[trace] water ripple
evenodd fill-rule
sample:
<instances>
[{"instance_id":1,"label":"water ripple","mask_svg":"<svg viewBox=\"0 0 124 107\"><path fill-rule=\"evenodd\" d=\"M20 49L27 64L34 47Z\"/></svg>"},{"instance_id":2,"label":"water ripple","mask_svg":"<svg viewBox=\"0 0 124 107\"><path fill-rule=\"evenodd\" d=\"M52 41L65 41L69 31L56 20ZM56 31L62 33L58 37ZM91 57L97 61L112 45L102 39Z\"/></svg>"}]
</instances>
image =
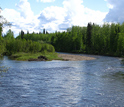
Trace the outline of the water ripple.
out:
<instances>
[{"instance_id":1,"label":"water ripple","mask_svg":"<svg viewBox=\"0 0 124 107\"><path fill-rule=\"evenodd\" d=\"M124 104L124 72L124 66L119 62L121 61L117 58L107 57L99 57L95 60L89 61L64 61L32 62L14 61L6 59L3 60L3 65L9 64L10 68L8 72L4 74L2 78L0 78L1 83L0 84L0 106L3 107L117 107L115 106L120 107Z\"/></svg>"}]
</instances>

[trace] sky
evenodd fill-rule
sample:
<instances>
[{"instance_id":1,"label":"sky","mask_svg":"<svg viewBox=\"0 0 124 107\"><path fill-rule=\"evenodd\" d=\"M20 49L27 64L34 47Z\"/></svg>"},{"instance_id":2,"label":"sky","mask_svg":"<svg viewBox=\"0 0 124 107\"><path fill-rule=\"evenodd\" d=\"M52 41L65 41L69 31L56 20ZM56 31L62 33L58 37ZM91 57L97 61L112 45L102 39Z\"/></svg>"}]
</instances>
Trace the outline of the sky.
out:
<instances>
[{"instance_id":1,"label":"sky","mask_svg":"<svg viewBox=\"0 0 124 107\"><path fill-rule=\"evenodd\" d=\"M49 32L61 31L65 31L68 28L74 26L87 26L88 22L97 23L95 24L100 24L100 25L106 22L117 22L122 23L124 20L124 8L123 3L124 5L124 0L0 0L0 7L2 8L2 12L0 14L1 15L5 17L10 23L12 23L11 29L14 33L15 36L18 36L20 31L22 30L26 33L28 30L31 34L31 32L42 32L44 28ZM3 29L3 33L4 33L9 29L8 27Z\"/></svg>"}]
</instances>

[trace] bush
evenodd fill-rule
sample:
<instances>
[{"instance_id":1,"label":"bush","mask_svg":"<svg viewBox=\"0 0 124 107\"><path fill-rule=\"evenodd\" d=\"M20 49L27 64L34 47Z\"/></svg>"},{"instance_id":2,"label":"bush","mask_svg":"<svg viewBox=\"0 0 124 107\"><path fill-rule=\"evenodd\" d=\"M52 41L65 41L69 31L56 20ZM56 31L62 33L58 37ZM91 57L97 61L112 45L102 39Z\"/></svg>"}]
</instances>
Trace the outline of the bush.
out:
<instances>
[{"instance_id":1,"label":"bush","mask_svg":"<svg viewBox=\"0 0 124 107\"><path fill-rule=\"evenodd\" d=\"M6 50L5 54L8 55L10 55L17 52L24 52L28 53L29 52L34 53L47 51L45 52L55 52L55 51L54 47L50 44L45 43L41 43L29 40L26 41L25 39L21 40L22 39L19 39L15 40L6 40L6 46L5 44ZM1 46L1 50L4 49L4 47L2 48ZM1 51L3 52L5 50Z\"/></svg>"}]
</instances>

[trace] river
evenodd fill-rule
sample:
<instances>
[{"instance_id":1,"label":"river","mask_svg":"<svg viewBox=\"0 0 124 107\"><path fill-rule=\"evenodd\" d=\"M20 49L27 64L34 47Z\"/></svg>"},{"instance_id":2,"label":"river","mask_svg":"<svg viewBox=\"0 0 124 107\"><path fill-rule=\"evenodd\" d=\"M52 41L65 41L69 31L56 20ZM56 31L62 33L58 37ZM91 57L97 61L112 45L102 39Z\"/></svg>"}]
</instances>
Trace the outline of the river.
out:
<instances>
[{"instance_id":1,"label":"river","mask_svg":"<svg viewBox=\"0 0 124 107\"><path fill-rule=\"evenodd\" d=\"M81 61L42 61L40 62L36 61L32 62L24 61L18 61L7 59L9 58L5 56L1 61L1 65L5 66L10 67L9 70L0 77L0 107L124 107L124 66L119 58L110 57L104 56L92 56L97 58L95 60Z\"/></svg>"}]
</instances>

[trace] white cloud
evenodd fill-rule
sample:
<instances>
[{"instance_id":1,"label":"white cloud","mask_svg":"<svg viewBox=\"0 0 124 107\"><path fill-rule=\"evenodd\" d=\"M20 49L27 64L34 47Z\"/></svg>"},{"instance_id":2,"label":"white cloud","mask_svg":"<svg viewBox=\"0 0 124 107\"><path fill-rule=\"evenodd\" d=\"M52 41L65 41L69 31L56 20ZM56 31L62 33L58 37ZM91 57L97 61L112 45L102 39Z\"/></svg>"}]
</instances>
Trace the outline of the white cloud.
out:
<instances>
[{"instance_id":1,"label":"white cloud","mask_svg":"<svg viewBox=\"0 0 124 107\"><path fill-rule=\"evenodd\" d=\"M16 11L13 9L7 9L7 8L3 10L2 13L2 14L9 22L18 21L18 18L20 18L20 13Z\"/></svg>"},{"instance_id":2,"label":"white cloud","mask_svg":"<svg viewBox=\"0 0 124 107\"><path fill-rule=\"evenodd\" d=\"M112 5L112 9L110 6L110 9L104 20L108 22L116 22L123 23L124 21L124 8L123 3L124 5L124 0L106 0L111 7Z\"/></svg>"},{"instance_id":3,"label":"white cloud","mask_svg":"<svg viewBox=\"0 0 124 107\"><path fill-rule=\"evenodd\" d=\"M16 36L18 35L20 30L24 30L26 33L28 29L30 32L37 31L38 31L37 28L37 27L39 24L39 20L36 18L39 16L34 16L32 9L31 11L30 3L26 0L19 0L21 1L17 4L16 5L16 6L19 11L19 12L15 10L11 9L5 9L2 11L2 15L10 22L12 23L11 29L15 32L13 33L17 35ZM7 29L5 27L4 31L5 33Z\"/></svg>"},{"instance_id":4,"label":"white cloud","mask_svg":"<svg viewBox=\"0 0 124 107\"><path fill-rule=\"evenodd\" d=\"M113 9L114 6L108 3L107 6L108 8Z\"/></svg>"},{"instance_id":5,"label":"white cloud","mask_svg":"<svg viewBox=\"0 0 124 107\"><path fill-rule=\"evenodd\" d=\"M37 0L38 3L40 1L45 3L48 2L54 2L56 0Z\"/></svg>"},{"instance_id":6,"label":"white cloud","mask_svg":"<svg viewBox=\"0 0 124 107\"><path fill-rule=\"evenodd\" d=\"M1 14L2 10L0 7L0 12Z\"/></svg>"},{"instance_id":7,"label":"white cloud","mask_svg":"<svg viewBox=\"0 0 124 107\"><path fill-rule=\"evenodd\" d=\"M16 3L16 8L17 6L18 10L20 10L20 13L21 17L25 18L23 19L29 19L26 21L31 21L32 19L32 17L34 17L33 11L31 10L30 3L26 0L20 0L20 1L17 5Z\"/></svg>"},{"instance_id":8,"label":"white cloud","mask_svg":"<svg viewBox=\"0 0 124 107\"><path fill-rule=\"evenodd\" d=\"M86 26L88 22L94 22L100 24L104 21L103 20L105 17L107 13L93 10L87 8L83 6L83 0L64 0L63 5L63 7L48 7L44 9L41 13L39 18L40 22L40 25L43 24L42 29L43 27L49 30L50 31L55 29L56 30L66 30L67 28L72 26L73 25Z\"/></svg>"},{"instance_id":9,"label":"white cloud","mask_svg":"<svg viewBox=\"0 0 124 107\"><path fill-rule=\"evenodd\" d=\"M83 1L81 0L75 0L77 1L73 0L65 0L63 3L64 7L68 9L67 14L69 14L70 17L72 21L73 26L74 25L78 25L83 26L87 24L89 22L93 22L98 23L102 22L103 18L105 17L106 13L98 11L92 10L83 6L82 2L83 4Z\"/></svg>"},{"instance_id":10,"label":"white cloud","mask_svg":"<svg viewBox=\"0 0 124 107\"><path fill-rule=\"evenodd\" d=\"M25 31L25 33L28 29L31 33L33 31L37 32L44 28L50 32L53 32L57 30L65 30L73 25L82 26L86 26L88 22L94 22L100 24L102 23L107 13L98 11L92 10L88 8L84 7L83 2L83 0L64 0L63 3L63 7L54 6L48 7L41 11L40 15L34 16L33 10L32 12L30 4L27 0L20 0L20 1L16 6L18 10L8 9L4 9L2 13L7 19L9 21L13 23L12 29L15 33L17 35L21 29ZM36 0L38 1L40 0ZM50 1L52 0L49 0Z\"/></svg>"},{"instance_id":11,"label":"white cloud","mask_svg":"<svg viewBox=\"0 0 124 107\"><path fill-rule=\"evenodd\" d=\"M106 1L109 1L107 0L103 0L107 2L107 7L111 9L114 7L113 5Z\"/></svg>"},{"instance_id":12,"label":"white cloud","mask_svg":"<svg viewBox=\"0 0 124 107\"><path fill-rule=\"evenodd\" d=\"M55 6L50 6L52 7L48 7L43 10L40 14L40 15L38 19L40 20L40 25L38 26L42 29L45 28L49 30L50 31L52 31L59 30L58 25L60 24L65 20L66 12L64 8Z\"/></svg>"}]
</instances>

